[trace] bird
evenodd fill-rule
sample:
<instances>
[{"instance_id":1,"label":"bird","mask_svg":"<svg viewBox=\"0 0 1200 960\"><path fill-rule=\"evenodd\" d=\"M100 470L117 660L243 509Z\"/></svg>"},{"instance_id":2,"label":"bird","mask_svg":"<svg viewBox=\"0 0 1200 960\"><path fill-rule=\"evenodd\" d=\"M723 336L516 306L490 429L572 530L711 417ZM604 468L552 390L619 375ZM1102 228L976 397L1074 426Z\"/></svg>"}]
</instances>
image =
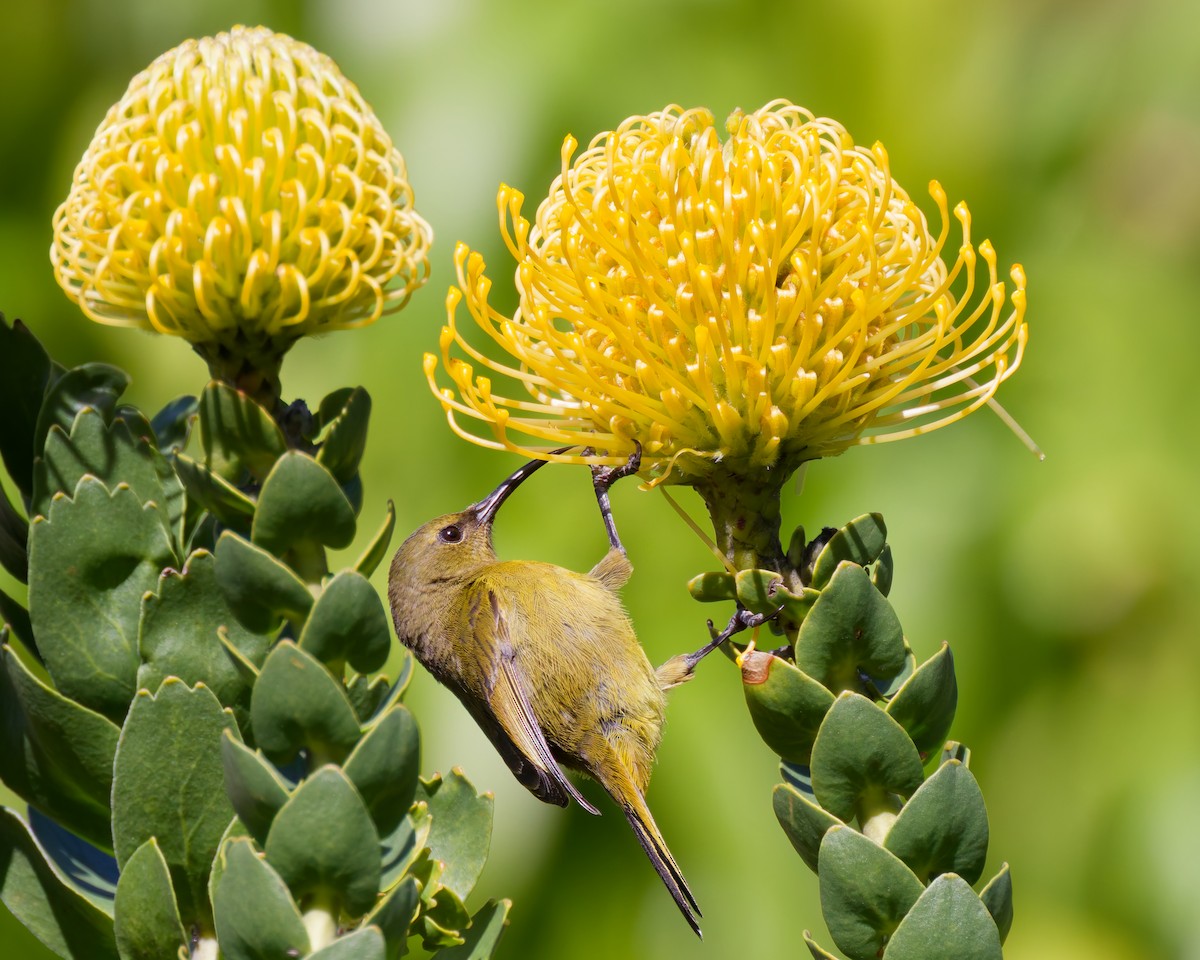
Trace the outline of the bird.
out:
<instances>
[{"instance_id":1,"label":"bird","mask_svg":"<svg viewBox=\"0 0 1200 960\"><path fill-rule=\"evenodd\" d=\"M417 528L398 549L389 568L388 596L397 636L433 676L457 696L522 785L541 801L566 807L573 800L592 815L599 813L565 774L564 768L580 771L597 781L623 811L640 845L693 931L701 937L699 905L652 816L645 797L665 717L666 690L691 679L696 663L720 642L716 637L699 652L671 658L657 670L651 666L617 593L633 572L614 523L607 489L618 479L638 472L642 448L638 447L621 467L592 467L594 489L611 545L603 558L586 574L545 562L499 560L493 548L492 529L498 510L515 489L548 461L532 460L514 472L487 496L459 512L438 517Z\"/></svg>"}]
</instances>

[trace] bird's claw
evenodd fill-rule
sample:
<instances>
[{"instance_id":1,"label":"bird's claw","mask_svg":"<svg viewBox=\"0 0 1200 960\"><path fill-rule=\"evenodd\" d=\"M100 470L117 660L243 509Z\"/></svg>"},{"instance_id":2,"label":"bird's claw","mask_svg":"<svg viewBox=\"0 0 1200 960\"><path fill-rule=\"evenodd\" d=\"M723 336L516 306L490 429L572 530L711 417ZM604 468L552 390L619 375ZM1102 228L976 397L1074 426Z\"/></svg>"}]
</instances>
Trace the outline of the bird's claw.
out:
<instances>
[{"instance_id":1,"label":"bird's claw","mask_svg":"<svg viewBox=\"0 0 1200 960\"><path fill-rule=\"evenodd\" d=\"M634 440L634 451L623 465L616 467L596 465L592 467L593 483L597 491L605 490L613 485L617 481L623 478L637 473L641 467L642 447L639 441ZM587 448L583 454L588 455L595 453L593 448Z\"/></svg>"}]
</instances>

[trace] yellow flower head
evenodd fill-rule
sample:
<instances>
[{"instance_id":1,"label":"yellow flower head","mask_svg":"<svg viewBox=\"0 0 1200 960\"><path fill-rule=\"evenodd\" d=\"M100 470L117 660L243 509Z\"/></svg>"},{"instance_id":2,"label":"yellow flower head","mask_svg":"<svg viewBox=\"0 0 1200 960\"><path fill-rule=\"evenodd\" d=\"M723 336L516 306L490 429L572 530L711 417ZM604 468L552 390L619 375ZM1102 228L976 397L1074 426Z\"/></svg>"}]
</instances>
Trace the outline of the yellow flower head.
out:
<instances>
[{"instance_id":1,"label":"yellow flower head","mask_svg":"<svg viewBox=\"0 0 1200 960\"><path fill-rule=\"evenodd\" d=\"M481 257L461 244L455 254L459 288L451 288L440 358L454 389L437 386L438 358L426 355L425 370L456 431L477 443L550 459L582 460L581 453L550 456L549 447L594 446L606 462L619 462L641 441L646 473L658 481L701 483L717 469L739 474L791 469L806 460L840 453L849 446L910 436L952 423L987 402L1019 363L1026 338L1024 274L1014 266L1010 313L990 242L972 247L965 204L954 209L963 237L952 267L941 256L950 230L945 193L936 182L929 187L942 219L936 238L906 192L891 178L885 149L857 147L839 124L780 100L749 114L732 114L722 143L710 112L672 106L600 135L572 162L577 143L569 136L562 147L562 169L531 223L521 215L522 194L502 185L498 197L503 235L516 263L518 305L512 316L501 315L487 302L490 286ZM493 347L475 347L456 323L460 300ZM976 277L979 256L987 275Z\"/></svg>"},{"instance_id":2,"label":"yellow flower head","mask_svg":"<svg viewBox=\"0 0 1200 960\"><path fill-rule=\"evenodd\" d=\"M188 41L161 56L133 79L121 100L110 109L76 169L72 189L55 214L51 257L59 284L92 320L182 336L204 354L219 344L236 351L244 344L289 344L300 336L367 324L402 305L427 276L431 229L414 211L404 160L359 92L329 58L305 44L263 28L236 27L214 37Z\"/></svg>"}]
</instances>

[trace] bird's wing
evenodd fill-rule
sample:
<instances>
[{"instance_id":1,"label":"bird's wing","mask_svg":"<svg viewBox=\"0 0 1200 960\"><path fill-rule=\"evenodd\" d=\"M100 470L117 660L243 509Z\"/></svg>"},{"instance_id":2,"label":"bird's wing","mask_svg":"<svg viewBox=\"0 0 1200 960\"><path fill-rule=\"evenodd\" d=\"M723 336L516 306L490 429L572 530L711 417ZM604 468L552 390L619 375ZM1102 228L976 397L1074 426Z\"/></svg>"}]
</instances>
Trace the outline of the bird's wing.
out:
<instances>
[{"instance_id":1,"label":"bird's wing","mask_svg":"<svg viewBox=\"0 0 1200 960\"><path fill-rule=\"evenodd\" d=\"M580 793L567 777L555 759L535 716L521 673L515 663L509 622L500 599L485 583L472 588L480 593L471 598L470 610L472 634L479 645L483 659L492 666L492 688L485 704L477 701L476 718L518 780L539 799L565 807L571 797L590 813L598 815L598 811Z\"/></svg>"}]
</instances>

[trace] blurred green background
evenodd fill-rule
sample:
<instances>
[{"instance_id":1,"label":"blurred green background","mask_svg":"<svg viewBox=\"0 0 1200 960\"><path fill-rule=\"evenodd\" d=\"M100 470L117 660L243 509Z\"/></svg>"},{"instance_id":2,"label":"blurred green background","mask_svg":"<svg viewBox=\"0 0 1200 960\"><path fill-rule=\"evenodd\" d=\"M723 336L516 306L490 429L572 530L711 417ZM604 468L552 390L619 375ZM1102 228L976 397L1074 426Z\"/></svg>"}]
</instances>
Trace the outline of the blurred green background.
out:
<instances>
[{"instance_id":1,"label":"blurred green background","mask_svg":"<svg viewBox=\"0 0 1200 960\"><path fill-rule=\"evenodd\" d=\"M132 371L132 400L150 409L204 384L204 365L180 342L89 324L57 289L49 268L50 218L95 127L134 73L177 42L244 22L286 31L328 52L360 87L407 158L418 209L435 227L432 279L404 312L363 331L300 344L284 366L284 396L314 400L342 384L365 384L375 401L363 528L370 531L389 497L397 502L399 534L478 497L519 462L453 439L421 375L421 353L436 346L455 241L468 241L490 260L498 307L514 302L493 199L501 180L523 189L533 206L557 170L559 144L568 131L582 139L671 102L709 106L718 117L783 96L843 122L860 143L885 142L897 177L917 197L932 177L973 208L976 240L991 236L1005 265L1018 259L1029 273L1030 343L1024 367L1000 397L1049 454L1040 464L988 414L914 441L858 450L810 467L803 492L787 497L785 521L815 528L877 509L886 516L898 566L893 600L920 659L952 642L962 694L953 736L968 743L992 815L990 874L1008 859L1015 881L1016 922L1005 953L1014 960L1200 958L1200 717L1195 475L1200 460L1194 380L1200 329L1200 9L1184 3L1064 0L779 2L352 0L336 2L5 1L0 12L0 310L25 320L63 363L105 358ZM736 672L719 657L673 697L650 802L705 911L705 942L696 943L611 804L600 819L539 804L518 785L455 700L419 671L409 698L422 724L426 772L458 766L497 797L493 854L475 895L516 901L501 958L800 957L804 927L828 945L814 880L792 851L770 811L777 766L747 720ZM658 495L618 486L614 505L637 571L624 595L653 662L702 642L705 616L727 613L693 604L683 583L714 562ZM587 568L605 546L585 473L565 469L542 472L497 524L499 553ZM1 910L0 951L9 960L50 956Z\"/></svg>"}]
</instances>

